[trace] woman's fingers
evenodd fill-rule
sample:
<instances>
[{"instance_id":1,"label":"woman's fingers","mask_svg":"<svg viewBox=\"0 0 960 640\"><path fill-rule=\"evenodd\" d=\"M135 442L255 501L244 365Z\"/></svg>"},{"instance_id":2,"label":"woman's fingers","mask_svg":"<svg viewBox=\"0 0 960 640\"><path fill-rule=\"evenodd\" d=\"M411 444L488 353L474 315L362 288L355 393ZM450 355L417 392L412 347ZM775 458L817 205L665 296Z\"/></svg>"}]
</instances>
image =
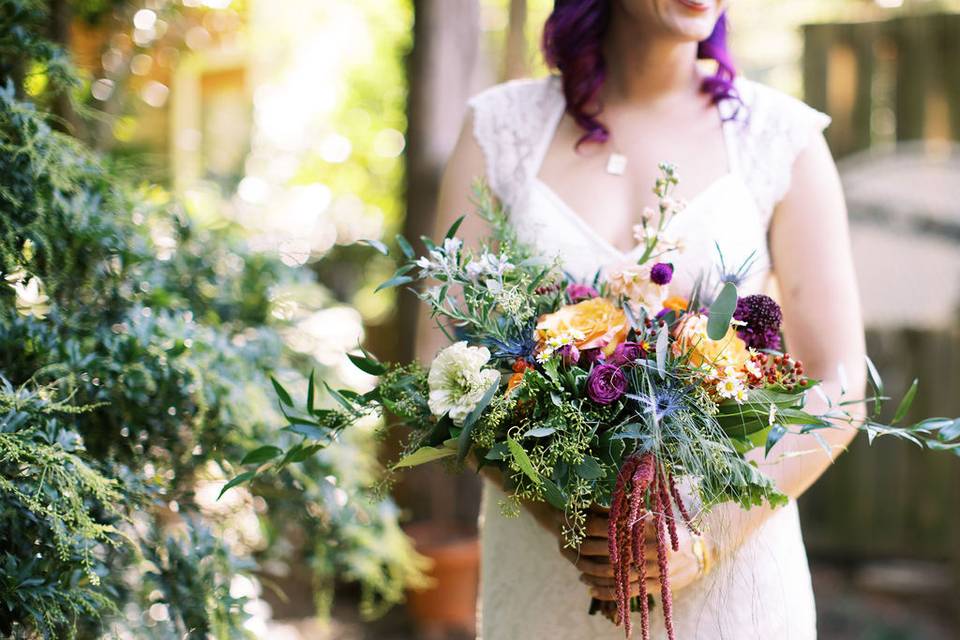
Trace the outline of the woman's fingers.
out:
<instances>
[{"instance_id":1,"label":"woman's fingers","mask_svg":"<svg viewBox=\"0 0 960 640\"><path fill-rule=\"evenodd\" d=\"M609 520L605 515L595 514L592 513L587 516L585 528L587 536L608 537Z\"/></svg>"},{"instance_id":2,"label":"woman's fingers","mask_svg":"<svg viewBox=\"0 0 960 640\"><path fill-rule=\"evenodd\" d=\"M602 557L609 557L609 544L607 538L589 537L584 539L579 548L580 555Z\"/></svg>"},{"instance_id":3,"label":"woman's fingers","mask_svg":"<svg viewBox=\"0 0 960 640\"><path fill-rule=\"evenodd\" d=\"M590 590L592 597L605 601L614 601L617 599L616 594L616 587L612 584L609 586L592 586ZM646 593L659 596L661 590L661 586L657 578L648 578L646 581ZM629 597L635 597L639 595L639 582L633 582L630 586Z\"/></svg>"}]
</instances>

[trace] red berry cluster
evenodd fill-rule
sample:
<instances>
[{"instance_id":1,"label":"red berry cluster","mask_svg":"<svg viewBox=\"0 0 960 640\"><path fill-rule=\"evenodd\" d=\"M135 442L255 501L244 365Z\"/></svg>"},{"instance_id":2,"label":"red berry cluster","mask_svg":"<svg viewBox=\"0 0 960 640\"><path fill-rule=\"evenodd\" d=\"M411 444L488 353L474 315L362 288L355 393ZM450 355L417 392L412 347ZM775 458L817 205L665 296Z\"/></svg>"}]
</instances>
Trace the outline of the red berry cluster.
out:
<instances>
[{"instance_id":1,"label":"red berry cluster","mask_svg":"<svg viewBox=\"0 0 960 640\"><path fill-rule=\"evenodd\" d=\"M772 386L781 386L790 391L805 381L804 368L802 362L793 358L789 353L778 355L763 353L754 353L751 357L751 361L756 367L746 367L748 382L751 387Z\"/></svg>"},{"instance_id":2,"label":"red berry cluster","mask_svg":"<svg viewBox=\"0 0 960 640\"><path fill-rule=\"evenodd\" d=\"M545 295L557 292L561 290L561 285L558 283L554 283L548 285L540 286L534 289L534 293L537 295Z\"/></svg>"}]
</instances>

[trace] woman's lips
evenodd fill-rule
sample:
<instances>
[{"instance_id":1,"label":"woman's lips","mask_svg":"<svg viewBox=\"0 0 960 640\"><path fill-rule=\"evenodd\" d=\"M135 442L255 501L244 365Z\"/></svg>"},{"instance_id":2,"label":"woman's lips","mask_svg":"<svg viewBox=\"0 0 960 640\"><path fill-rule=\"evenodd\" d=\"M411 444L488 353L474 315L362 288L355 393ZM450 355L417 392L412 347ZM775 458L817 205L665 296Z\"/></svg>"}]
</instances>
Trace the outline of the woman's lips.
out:
<instances>
[{"instance_id":1,"label":"woman's lips","mask_svg":"<svg viewBox=\"0 0 960 640\"><path fill-rule=\"evenodd\" d=\"M700 0L676 0L681 4L691 10L701 12L709 10L710 6L708 2Z\"/></svg>"}]
</instances>

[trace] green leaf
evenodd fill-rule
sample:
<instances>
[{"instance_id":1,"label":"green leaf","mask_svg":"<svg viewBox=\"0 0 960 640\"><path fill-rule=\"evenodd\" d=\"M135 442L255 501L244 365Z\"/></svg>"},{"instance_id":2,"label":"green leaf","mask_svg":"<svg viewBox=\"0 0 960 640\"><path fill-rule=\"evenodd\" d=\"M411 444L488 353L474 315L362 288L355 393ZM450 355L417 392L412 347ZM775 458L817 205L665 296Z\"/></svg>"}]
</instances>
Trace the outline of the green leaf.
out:
<instances>
[{"instance_id":1,"label":"green leaf","mask_svg":"<svg viewBox=\"0 0 960 640\"><path fill-rule=\"evenodd\" d=\"M382 375L387 372L387 367L375 359L370 356L364 351L365 356L359 356L352 354L346 354L350 361L358 368L366 373L376 376Z\"/></svg>"},{"instance_id":2,"label":"green leaf","mask_svg":"<svg viewBox=\"0 0 960 640\"><path fill-rule=\"evenodd\" d=\"M494 461L504 460L506 455L510 452L506 444L502 442L497 442L490 449L485 456L485 460L496 460Z\"/></svg>"},{"instance_id":3,"label":"green leaf","mask_svg":"<svg viewBox=\"0 0 960 640\"><path fill-rule=\"evenodd\" d=\"M953 421L952 425L944 427L939 430L939 436L941 440L948 442L957 438L960 437L960 418Z\"/></svg>"},{"instance_id":4,"label":"green leaf","mask_svg":"<svg viewBox=\"0 0 960 640\"><path fill-rule=\"evenodd\" d=\"M445 235L445 239L453 238L464 220L466 216L464 215L457 218L448 230Z\"/></svg>"},{"instance_id":5,"label":"green leaf","mask_svg":"<svg viewBox=\"0 0 960 640\"><path fill-rule=\"evenodd\" d=\"M766 439L765 450L765 456L769 455L769 454L772 449L780 440L787 433L787 429L782 424L774 424L770 429Z\"/></svg>"},{"instance_id":6,"label":"green leaf","mask_svg":"<svg viewBox=\"0 0 960 640\"><path fill-rule=\"evenodd\" d=\"M541 475L541 481L544 488L544 496L549 504L560 510L566 510L566 498L561 490L551 479Z\"/></svg>"},{"instance_id":7,"label":"green leaf","mask_svg":"<svg viewBox=\"0 0 960 640\"><path fill-rule=\"evenodd\" d=\"M582 463L576 466L577 475L586 480L595 480L605 476L604 471L598 460L591 456L587 456Z\"/></svg>"},{"instance_id":8,"label":"green leaf","mask_svg":"<svg viewBox=\"0 0 960 640\"><path fill-rule=\"evenodd\" d=\"M400 249L404 255L407 259L411 260L415 257L415 253L410 243L400 234L396 234L395 240Z\"/></svg>"},{"instance_id":9,"label":"green leaf","mask_svg":"<svg viewBox=\"0 0 960 640\"><path fill-rule=\"evenodd\" d=\"M536 427L538 428L533 428L524 433L521 437L535 437L540 438L549 436L556 432L556 428L552 427Z\"/></svg>"},{"instance_id":10,"label":"green leaf","mask_svg":"<svg viewBox=\"0 0 960 640\"><path fill-rule=\"evenodd\" d=\"M350 413L354 415L358 414L357 410L351 402L346 398L344 394L335 390L326 382L324 382L324 386L333 399L346 409Z\"/></svg>"},{"instance_id":11,"label":"green leaf","mask_svg":"<svg viewBox=\"0 0 960 640\"><path fill-rule=\"evenodd\" d=\"M910 408L915 398L918 387L918 380L914 379L911 385L898 406L891 423L895 424L902 420L906 415Z\"/></svg>"},{"instance_id":12,"label":"green leaf","mask_svg":"<svg viewBox=\"0 0 960 640\"><path fill-rule=\"evenodd\" d=\"M666 364L667 352L669 344L669 331L666 326L662 326L659 331L656 344L656 361L658 373L662 379L666 374Z\"/></svg>"},{"instance_id":13,"label":"green leaf","mask_svg":"<svg viewBox=\"0 0 960 640\"><path fill-rule=\"evenodd\" d=\"M294 406L291 396L281 384L271 375L270 379L275 390L279 398L281 403L293 408Z\"/></svg>"},{"instance_id":14,"label":"green leaf","mask_svg":"<svg viewBox=\"0 0 960 640\"><path fill-rule=\"evenodd\" d=\"M247 453L241 461L241 464L261 464L270 460L278 456L282 453L281 449L275 446L269 445L264 445Z\"/></svg>"},{"instance_id":15,"label":"green leaf","mask_svg":"<svg viewBox=\"0 0 960 640\"><path fill-rule=\"evenodd\" d=\"M526 452L520 444L515 440L508 437L506 441L512 455L519 468L536 484L540 484L542 480L535 470Z\"/></svg>"},{"instance_id":16,"label":"green leaf","mask_svg":"<svg viewBox=\"0 0 960 640\"><path fill-rule=\"evenodd\" d=\"M225 484L218 495L218 501L226 491L232 488L250 480L256 476L256 471L252 470L241 473Z\"/></svg>"},{"instance_id":17,"label":"green leaf","mask_svg":"<svg viewBox=\"0 0 960 640\"><path fill-rule=\"evenodd\" d=\"M358 241L359 244L365 244L373 248L383 255L389 255L389 250L386 245L382 242L378 240L374 239L363 239Z\"/></svg>"},{"instance_id":18,"label":"green leaf","mask_svg":"<svg viewBox=\"0 0 960 640\"><path fill-rule=\"evenodd\" d=\"M470 449L471 441L470 436L475 425L482 413L492 400L499 387L500 381L499 376L490 386L484 394L480 401L476 406L464 420L463 429L459 435L457 454L458 460L462 462L465 458Z\"/></svg>"},{"instance_id":19,"label":"green leaf","mask_svg":"<svg viewBox=\"0 0 960 640\"><path fill-rule=\"evenodd\" d=\"M330 430L313 424L297 423L299 424L292 424L284 429L291 432L312 440L326 440L330 438Z\"/></svg>"},{"instance_id":20,"label":"green leaf","mask_svg":"<svg viewBox=\"0 0 960 640\"><path fill-rule=\"evenodd\" d=\"M456 451L452 449L425 446L410 454L404 457L393 466L395 468L412 467L436 460L446 458L455 455Z\"/></svg>"},{"instance_id":21,"label":"green leaf","mask_svg":"<svg viewBox=\"0 0 960 640\"><path fill-rule=\"evenodd\" d=\"M738 296L736 285L731 282L727 282L716 299L710 307L707 328L707 335L712 340L720 340L725 337L729 329L736 307Z\"/></svg>"},{"instance_id":22,"label":"green leaf","mask_svg":"<svg viewBox=\"0 0 960 640\"><path fill-rule=\"evenodd\" d=\"M879 373L875 365L870 357L866 356L865 358L867 366L869 379L877 395L884 395L884 385Z\"/></svg>"},{"instance_id":23,"label":"green leaf","mask_svg":"<svg viewBox=\"0 0 960 640\"><path fill-rule=\"evenodd\" d=\"M404 275L394 277L379 285L374 292L378 292L384 289L401 286L413 282L414 278Z\"/></svg>"},{"instance_id":24,"label":"green leaf","mask_svg":"<svg viewBox=\"0 0 960 640\"><path fill-rule=\"evenodd\" d=\"M314 410L315 402L315 370L311 370L311 372L308 381L307 397L306 404L306 409L308 413L312 413Z\"/></svg>"}]
</instances>

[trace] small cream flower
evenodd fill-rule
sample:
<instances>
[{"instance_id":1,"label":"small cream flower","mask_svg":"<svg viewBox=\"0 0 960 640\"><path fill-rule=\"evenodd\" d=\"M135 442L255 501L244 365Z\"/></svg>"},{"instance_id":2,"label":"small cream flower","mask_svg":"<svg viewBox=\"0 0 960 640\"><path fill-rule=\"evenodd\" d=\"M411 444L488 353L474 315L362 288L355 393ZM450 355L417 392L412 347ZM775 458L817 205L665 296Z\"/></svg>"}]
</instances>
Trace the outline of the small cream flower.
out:
<instances>
[{"instance_id":1,"label":"small cream flower","mask_svg":"<svg viewBox=\"0 0 960 640\"><path fill-rule=\"evenodd\" d=\"M31 277L27 282L21 280L10 286L14 289L16 297L16 308L19 313L26 317L32 316L38 319L44 319L51 309L48 296L44 293L41 281L36 277Z\"/></svg>"},{"instance_id":2,"label":"small cream flower","mask_svg":"<svg viewBox=\"0 0 960 640\"><path fill-rule=\"evenodd\" d=\"M14 271L7 274L4 277L5 280L12 285L20 282L24 280L28 275L26 271L23 266L18 266Z\"/></svg>"},{"instance_id":3,"label":"small cream flower","mask_svg":"<svg viewBox=\"0 0 960 640\"><path fill-rule=\"evenodd\" d=\"M453 344L439 352L431 365L428 377L429 395L428 404L432 413L437 416L448 414L456 425L462 425L467 417L480 401L487 390L501 376L497 370L483 367L490 359L490 351L484 347L471 347L462 341Z\"/></svg>"},{"instance_id":4,"label":"small cream flower","mask_svg":"<svg viewBox=\"0 0 960 640\"><path fill-rule=\"evenodd\" d=\"M627 264L612 270L608 275L607 280L610 287L610 292L615 296L623 296L636 306L645 309L648 315L653 315L662 310L664 301L667 295L667 287L656 284L651 279L651 265Z\"/></svg>"}]
</instances>

